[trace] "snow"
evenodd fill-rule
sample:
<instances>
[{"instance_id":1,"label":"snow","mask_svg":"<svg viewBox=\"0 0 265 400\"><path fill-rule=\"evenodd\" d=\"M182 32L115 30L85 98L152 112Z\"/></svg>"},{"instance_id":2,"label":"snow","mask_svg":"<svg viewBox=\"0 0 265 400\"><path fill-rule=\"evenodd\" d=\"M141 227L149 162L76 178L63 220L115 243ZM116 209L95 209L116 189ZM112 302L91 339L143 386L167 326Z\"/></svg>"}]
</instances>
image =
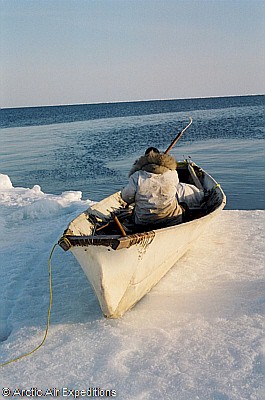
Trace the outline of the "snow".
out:
<instances>
[{"instance_id":1,"label":"snow","mask_svg":"<svg viewBox=\"0 0 265 400\"><path fill-rule=\"evenodd\" d=\"M0 369L1 386L11 390L36 388L44 393L49 388L55 388L59 398L92 397L90 388L94 388L94 397L99 397L99 390L115 390L117 399L240 400L265 399L265 389L262 383L265 363L264 310L264 229L265 211L238 211L224 210L193 247L171 270L149 294L121 319L115 320L104 319L92 290L80 267L71 254L57 247L52 258L53 274L53 307L48 337L44 345L34 354ZM57 195L43 193L37 184L32 188L13 187L8 175L0 175L0 270L1 282L0 345L1 351L0 362L3 363L30 351L41 342L45 332L49 297L47 261L53 244L57 241L70 220L88 207L93 202L82 200L82 193L70 191ZM62 388L75 389L77 392L68 392Z\"/></svg>"}]
</instances>

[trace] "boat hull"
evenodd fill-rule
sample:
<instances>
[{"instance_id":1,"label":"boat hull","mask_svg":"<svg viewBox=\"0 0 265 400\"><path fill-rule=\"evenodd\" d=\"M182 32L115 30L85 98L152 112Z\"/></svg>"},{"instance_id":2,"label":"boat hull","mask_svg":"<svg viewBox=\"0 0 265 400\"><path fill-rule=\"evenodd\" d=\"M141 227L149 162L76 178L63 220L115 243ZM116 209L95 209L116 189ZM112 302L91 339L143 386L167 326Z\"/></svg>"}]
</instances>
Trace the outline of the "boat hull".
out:
<instances>
[{"instance_id":1,"label":"boat hull","mask_svg":"<svg viewBox=\"0 0 265 400\"><path fill-rule=\"evenodd\" d=\"M94 226L90 218L110 218L112 211L124 208L119 191L93 206L70 223L59 243L65 250L70 250L78 261L91 284L99 301L103 314L109 318L118 318L131 308L158 283L169 270L187 251L204 231L208 225L224 207L226 202L225 194L217 183L210 175L203 171L200 176L200 180L205 190L211 193L210 199L207 204L207 211L201 216L184 223L138 234L133 234L126 237L114 236L110 238L104 235L100 237L92 234Z\"/></svg>"},{"instance_id":2,"label":"boat hull","mask_svg":"<svg viewBox=\"0 0 265 400\"><path fill-rule=\"evenodd\" d=\"M203 232L216 213L216 212L187 223L162 229L156 230L154 238L138 244L118 251L106 246L96 246L72 247L71 251L78 261L87 277L93 287L98 299L103 313L106 317L115 318L122 316L127 310L131 308L146 294L154 287L169 270L186 252L191 247L193 243Z\"/></svg>"}]
</instances>

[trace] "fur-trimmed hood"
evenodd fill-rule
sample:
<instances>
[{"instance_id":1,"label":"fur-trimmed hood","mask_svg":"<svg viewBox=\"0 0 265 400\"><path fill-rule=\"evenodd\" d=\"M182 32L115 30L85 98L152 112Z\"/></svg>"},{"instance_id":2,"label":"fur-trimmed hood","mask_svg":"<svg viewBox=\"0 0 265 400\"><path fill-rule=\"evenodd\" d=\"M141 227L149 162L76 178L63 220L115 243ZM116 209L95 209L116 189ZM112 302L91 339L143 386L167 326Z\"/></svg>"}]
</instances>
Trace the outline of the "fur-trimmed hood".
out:
<instances>
[{"instance_id":1,"label":"fur-trimmed hood","mask_svg":"<svg viewBox=\"0 0 265 400\"><path fill-rule=\"evenodd\" d=\"M131 169L129 173L129 177L130 176L137 171L141 170L152 173L157 174L162 174L168 171L169 170L176 170L177 164L176 160L171 156L167 154L161 153L156 153L152 151L147 155L142 156L137 160L136 160Z\"/></svg>"}]
</instances>

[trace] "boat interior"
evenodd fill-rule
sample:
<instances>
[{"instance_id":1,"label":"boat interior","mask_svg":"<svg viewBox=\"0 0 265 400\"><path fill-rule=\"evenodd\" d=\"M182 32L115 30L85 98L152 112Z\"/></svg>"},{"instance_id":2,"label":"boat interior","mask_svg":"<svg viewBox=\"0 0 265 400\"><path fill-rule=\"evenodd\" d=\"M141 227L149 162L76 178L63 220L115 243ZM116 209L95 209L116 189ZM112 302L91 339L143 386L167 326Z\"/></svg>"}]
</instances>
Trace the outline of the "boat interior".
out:
<instances>
[{"instance_id":1,"label":"boat interior","mask_svg":"<svg viewBox=\"0 0 265 400\"><path fill-rule=\"evenodd\" d=\"M102 245L111 247L115 250L120 248L129 247L144 240L151 239L155 234L155 230L176 225L173 221L167 221L155 226L149 225L144 227L135 225L133 215L134 208L133 204L128 206L120 197L120 191L92 206L70 223L58 243L66 251L73 246ZM218 184L198 166L188 161L178 163L177 170L180 182L191 184L204 191L204 197L198 207L194 208L186 208L184 214L183 223L189 222L207 215L212 212L225 202L225 196Z\"/></svg>"},{"instance_id":2,"label":"boat interior","mask_svg":"<svg viewBox=\"0 0 265 400\"><path fill-rule=\"evenodd\" d=\"M220 197L214 187L209 186L204 171L196 165L186 162L178 163L177 170L180 182L191 184L204 191L205 195L203 200L199 207L193 208L188 208L185 204L180 203L184 210L183 222L187 222L204 216L211 212L221 204ZM167 221L154 226L152 225L144 226L135 225L133 216L134 204L128 206L119 208L112 214L110 219L106 220L105 218L99 218L94 214L88 214L88 218L94 226L94 235L104 235L121 234L122 229L124 229L126 235L150 231L156 229L163 228L174 225L176 223ZM120 221L121 226L118 225ZM115 214L116 219L114 217Z\"/></svg>"}]
</instances>

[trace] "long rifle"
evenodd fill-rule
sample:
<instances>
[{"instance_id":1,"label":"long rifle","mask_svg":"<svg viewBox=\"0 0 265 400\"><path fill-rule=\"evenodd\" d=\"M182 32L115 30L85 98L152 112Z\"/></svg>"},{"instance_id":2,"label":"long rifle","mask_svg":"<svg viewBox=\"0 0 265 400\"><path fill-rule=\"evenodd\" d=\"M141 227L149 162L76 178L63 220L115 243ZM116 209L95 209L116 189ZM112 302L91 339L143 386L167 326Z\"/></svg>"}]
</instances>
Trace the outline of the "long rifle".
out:
<instances>
[{"instance_id":1,"label":"long rifle","mask_svg":"<svg viewBox=\"0 0 265 400\"><path fill-rule=\"evenodd\" d=\"M193 118L189 117L190 121L188 125L180 132L178 134L168 147L164 153L167 154L178 141L185 131L189 128L192 123L192 119Z\"/></svg>"}]
</instances>

